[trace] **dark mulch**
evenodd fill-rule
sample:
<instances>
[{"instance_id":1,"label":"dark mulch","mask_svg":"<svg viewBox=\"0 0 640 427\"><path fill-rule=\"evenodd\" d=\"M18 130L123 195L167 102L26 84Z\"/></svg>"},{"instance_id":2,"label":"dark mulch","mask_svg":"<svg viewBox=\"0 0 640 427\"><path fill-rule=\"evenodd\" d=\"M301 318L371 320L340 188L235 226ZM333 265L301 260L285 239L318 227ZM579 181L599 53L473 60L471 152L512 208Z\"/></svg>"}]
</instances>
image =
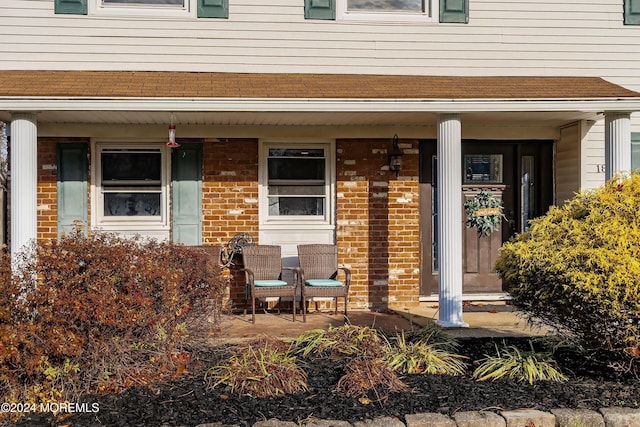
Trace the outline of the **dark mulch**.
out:
<instances>
[{"instance_id":1,"label":"dark mulch","mask_svg":"<svg viewBox=\"0 0 640 427\"><path fill-rule=\"evenodd\" d=\"M433 412L452 414L459 411L531 408L547 411L553 408L574 408L595 409L614 406L640 407L640 380L630 375L616 374L605 366L596 364L583 357L567 351L559 351L556 356L560 369L572 379L566 383L540 381L531 385L506 379L490 382L477 382L466 376L406 375L402 380L414 390L410 393L393 393L384 401L375 401L365 404L357 397L346 397L335 392L335 386L342 373L339 363L324 361L302 361L309 377L309 391L298 395L288 395L267 400L234 395L227 389L208 390L201 373L166 384L136 388L119 394L88 397L83 401L99 403L99 412L78 414L60 420L41 414L24 419L17 425L128 426L193 426L203 423L218 422L248 426L258 421L273 418L300 423L314 418L340 420L353 422L383 416L400 417L410 413ZM470 338L461 340L462 346L457 353L470 357L469 362L480 359L486 354L495 354L495 343L515 344L524 349L530 348L526 338ZM213 364L224 354L218 350L206 364Z\"/></svg>"}]
</instances>

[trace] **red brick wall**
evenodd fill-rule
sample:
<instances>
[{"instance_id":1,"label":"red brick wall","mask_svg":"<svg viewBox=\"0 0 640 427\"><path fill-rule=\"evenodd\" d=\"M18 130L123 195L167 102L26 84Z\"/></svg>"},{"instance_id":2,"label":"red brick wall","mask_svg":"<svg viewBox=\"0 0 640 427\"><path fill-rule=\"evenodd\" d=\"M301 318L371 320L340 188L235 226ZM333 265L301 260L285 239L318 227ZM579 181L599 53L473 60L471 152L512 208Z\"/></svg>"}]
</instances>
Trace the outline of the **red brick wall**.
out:
<instances>
[{"instance_id":1,"label":"red brick wall","mask_svg":"<svg viewBox=\"0 0 640 427\"><path fill-rule=\"evenodd\" d=\"M254 139L226 139L219 142L204 143L203 151L203 245L225 245L238 233L249 233L257 240L259 227L258 206L258 141ZM244 274L238 270L241 266L231 267L231 279L230 296L234 304L242 306L245 297Z\"/></svg>"},{"instance_id":2,"label":"red brick wall","mask_svg":"<svg viewBox=\"0 0 640 427\"><path fill-rule=\"evenodd\" d=\"M400 148L404 151L402 171L397 174L388 170L387 150L391 148L391 140L338 140L337 148L337 240L340 250L340 262L352 268L351 306L376 309L417 305L419 296L420 264L418 169L418 141L400 141Z\"/></svg>"},{"instance_id":3,"label":"red brick wall","mask_svg":"<svg viewBox=\"0 0 640 427\"><path fill-rule=\"evenodd\" d=\"M350 307L380 309L418 305L420 260L418 180L418 142L414 140L400 140L400 147L403 151L403 170L397 174L388 170L387 151L391 146L391 139L357 140L337 140L336 191L336 232L339 249L339 262L350 267L353 274ZM233 236L244 231L257 239L259 228L258 203L258 139L225 139L203 143L203 245L226 245ZM38 239L57 238L56 160L56 140L40 138L38 144ZM244 302L244 278L237 265L231 271L229 297L240 308Z\"/></svg>"},{"instance_id":4,"label":"red brick wall","mask_svg":"<svg viewBox=\"0 0 640 427\"><path fill-rule=\"evenodd\" d=\"M56 141L49 139L38 139L37 167L37 236L38 240L57 238L57 210L56 179L57 170L56 167Z\"/></svg>"}]
</instances>

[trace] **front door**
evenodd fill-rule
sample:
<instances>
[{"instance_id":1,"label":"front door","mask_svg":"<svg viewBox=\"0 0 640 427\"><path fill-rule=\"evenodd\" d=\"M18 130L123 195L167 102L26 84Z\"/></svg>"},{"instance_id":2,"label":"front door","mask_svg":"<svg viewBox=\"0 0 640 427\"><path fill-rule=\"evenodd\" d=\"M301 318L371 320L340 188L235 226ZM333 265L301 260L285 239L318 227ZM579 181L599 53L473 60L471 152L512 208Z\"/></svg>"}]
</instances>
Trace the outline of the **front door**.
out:
<instances>
[{"instance_id":1,"label":"front door","mask_svg":"<svg viewBox=\"0 0 640 427\"><path fill-rule=\"evenodd\" d=\"M465 227L466 216L463 211L463 280L463 293L494 293L503 291L502 283L493 269L500 245L518 232L526 231L529 220L546 212L552 201L552 141L496 141L464 140L462 144L462 168L463 172L461 194L462 202L474 197L479 191L486 190L503 200L505 217L500 230L487 237L478 238L476 231ZM420 184L422 263L421 295L429 296L438 292L438 266L436 140L420 142Z\"/></svg>"}]
</instances>

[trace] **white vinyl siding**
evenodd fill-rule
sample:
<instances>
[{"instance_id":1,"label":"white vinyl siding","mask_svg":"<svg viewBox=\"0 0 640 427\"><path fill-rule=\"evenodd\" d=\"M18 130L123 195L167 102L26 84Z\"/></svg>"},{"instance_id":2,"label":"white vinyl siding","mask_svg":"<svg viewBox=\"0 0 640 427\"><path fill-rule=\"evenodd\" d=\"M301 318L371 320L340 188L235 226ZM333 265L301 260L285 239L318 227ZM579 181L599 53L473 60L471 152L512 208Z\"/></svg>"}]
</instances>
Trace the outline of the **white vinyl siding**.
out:
<instances>
[{"instance_id":1,"label":"white vinyl siding","mask_svg":"<svg viewBox=\"0 0 640 427\"><path fill-rule=\"evenodd\" d=\"M2 0L0 4L0 40L0 69L33 69L120 70L319 73L418 74L435 75L597 76L640 92L640 26L623 25L623 0L516 1L512 0L471 0L468 25L409 22L304 20L304 0L230 0L229 19L216 20L187 17L125 17L98 15L54 15L52 0ZM587 172L603 161L602 126L598 123L586 138ZM589 174L581 178L583 187L588 188L601 182L598 173ZM640 113L633 113L631 123L633 131L640 129Z\"/></svg>"},{"instance_id":2,"label":"white vinyl siding","mask_svg":"<svg viewBox=\"0 0 640 427\"><path fill-rule=\"evenodd\" d=\"M567 200L571 198L579 191L580 187L581 138L581 123L575 123L565 127L560 130L560 139L556 142L554 163L555 167L555 180L556 198L555 203L561 205Z\"/></svg>"},{"instance_id":3,"label":"white vinyl siding","mask_svg":"<svg viewBox=\"0 0 640 427\"><path fill-rule=\"evenodd\" d=\"M315 72L461 75L582 75L601 76L631 88L640 89L640 28L623 24L622 0L595 1L589 0L528 2L471 0L469 25L409 23L329 21L304 20L304 0L277 0L266 2L251 0L231 0L228 20L211 20L191 18L129 17L54 15L50 0L3 0L0 5L3 24L0 28L2 68L173 70L208 71L277 72Z\"/></svg>"},{"instance_id":4,"label":"white vinyl siding","mask_svg":"<svg viewBox=\"0 0 640 427\"><path fill-rule=\"evenodd\" d=\"M594 123L589 123L585 128L583 140L582 157L581 189L585 190L595 188L601 186L605 180L605 150L604 146L605 132L604 120L600 120Z\"/></svg>"}]
</instances>

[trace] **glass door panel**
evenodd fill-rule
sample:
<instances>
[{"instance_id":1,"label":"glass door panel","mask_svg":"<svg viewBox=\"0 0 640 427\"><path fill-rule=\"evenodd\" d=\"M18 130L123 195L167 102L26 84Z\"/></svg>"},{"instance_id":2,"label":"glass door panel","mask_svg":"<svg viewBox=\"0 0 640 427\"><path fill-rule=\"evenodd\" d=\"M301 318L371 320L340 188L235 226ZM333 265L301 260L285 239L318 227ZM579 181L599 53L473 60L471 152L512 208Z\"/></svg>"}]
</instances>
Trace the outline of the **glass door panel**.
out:
<instances>
[{"instance_id":1,"label":"glass door panel","mask_svg":"<svg viewBox=\"0 0 640 427\"><path fill-rule=\"evenodd\" d=\"M527 231L529 227L529 221L536 216L536 201L535 182L536 178L535 173L535 157L531 155L522 155L521 160L521 232Z\"/></svg>"}]
</instances>

